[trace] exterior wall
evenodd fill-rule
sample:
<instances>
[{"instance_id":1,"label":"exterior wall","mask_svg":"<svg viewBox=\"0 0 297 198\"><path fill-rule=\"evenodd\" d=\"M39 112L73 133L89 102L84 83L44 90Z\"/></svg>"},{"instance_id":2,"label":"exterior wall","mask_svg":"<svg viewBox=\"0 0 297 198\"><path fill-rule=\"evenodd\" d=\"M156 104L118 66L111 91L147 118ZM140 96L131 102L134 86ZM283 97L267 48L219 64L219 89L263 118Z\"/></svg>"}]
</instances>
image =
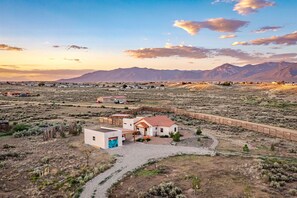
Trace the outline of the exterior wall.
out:
<instances>
[{"instance_id":1,"label":"exterior wall","mask_svg":"<svg viewBox=\"0 0 297 198\"><path fill-rule=\"evenodd\" d=\"M175 124L170 127L157 127L157 134L158 136L163 135L168 135L169 137L170 133L175 133L174 127L175 128L177 128L176 133L178 130L178 126ZM161 132L161 128L163 128L163 132Z\"/></svg>"},{"instance_id":2,"label":"exterior wall","mask_svg":"<svg viewBox=\"0 0 297 198\"><path fill-rule=\"evenodd\" d=\"M116 137L118 137L118 147L122 146L122 140L123 142L122 137L122 131L118 130L119 131L111 132L104 133L105 135L105 142L106 148L104 149L108 149L108 142L109 138Z\"/></svg>"},{"instance_id":3,"label":"exterior wall","mask_svg":"<svg viewBox=\"0 0 297 198\"><path fill-rule=\"evenodd\" d=\"M89 129L84 129L84 140L85 144L91 145L98 148L102 148L104 149L109 145L107 144L106 143L104 133L96 131ZM93 136L95 137L95 141L93 141Z\"/></svg>"},{"instance_id":4,"label":"exterior wall","mask_svg":"<svg viewBox=\"0 0 297 198\"><path fill-rule=\"evenodd\" d=\"M118 145L119 147L122 146L122 131L118 130L119 131L103 132L97 131L89 129L84 129L84 140L85 144L88 144L98 148L107 149L108 149L108 142L109 138L114 137L118 137ZM94 142L93 137L95 137L95 141ZM112 130L114 130L113 128Z\"/></svg>"},{"instance_id":5,"label":"exterior wall","mask_svg":"<svg viewBox=\"0 0 297 198\"><path fill-rule=\"evenodd\" d=\"M135 121L134 120L136 119L132 118L124 118L123 121L123 129L134 130L134 125Z\"/></svg>"},{"instance_id":6,"label":"exterior wall","mask_svg":"<svg viewBox=\"0 0 297 198\"><path fill-rule=\"evenodd\" d=\"M134 123L138 121L144 117L137 117L135 118L124 118L123 121L123 129L134 130L135 130L135 127Z\"/></svg>"}]
</instances>

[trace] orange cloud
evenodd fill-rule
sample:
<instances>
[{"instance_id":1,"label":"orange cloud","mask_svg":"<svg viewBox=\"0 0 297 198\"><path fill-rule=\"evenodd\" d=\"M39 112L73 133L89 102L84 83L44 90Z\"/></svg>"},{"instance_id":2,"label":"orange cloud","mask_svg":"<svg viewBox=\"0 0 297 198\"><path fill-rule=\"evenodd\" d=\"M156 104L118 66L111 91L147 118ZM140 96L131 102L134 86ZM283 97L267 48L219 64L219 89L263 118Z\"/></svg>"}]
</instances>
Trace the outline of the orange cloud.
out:
<instances>
[{"instance_id":1,"label":"orange cloud","mask_svg":"<svg viewBox=\"0 0 297 198\"><path fill-rule=\"evenodd\" d=\"M248 24L250 22L245 21L228 19L220 18L211 18L213 19L209 19L206 21L199 22L197 21L191 21L177 20L174 22L174 26L177 27L181 28L188 32L189 34L194 35L198 33L202 28L204 28L219 32L235 32L240 28Z\"/></svg>"},{"instance_id":2,"label":"orange cloud","mask_svg":"<svg viewBox=\"0 0 297 198\"><path fill-rule=\"evenodd\" d=\"M64 69L50 70L36 70L38 69L30 70L11 69L0 66L0 77L1 81L20 80L18 81L25 80L57 80L63 78L70 78L82 75L89 72L93 71L95 70L89 70L85 69L79 70Z\"/></svg>"},{"instance_id":3,"label":"orange cloud","mask_svg":"<svg viewBox=\"0 0 297 198\"><path fill-rule=\"evenodd\" d=\"M238 12L238 13L242 15L246 15L257 12L257 10L262 8L267 7L274 6L275 4L275 3L270 1L264 0L239 0L237 4L236 3L233 10Z\"/></svg>"},{"instance_id":4,"label":"orange cloud","mask_svg":"<svg viewBox=\"0 0 297 198\"><path fill-rule=\"evenodd\" d=\"M255 56L251 54L244 52L240 50L236 50L228 48L216 49L210 49L198 47L188 46L167 46L169 47L159 48L148 48L133 50L129 50L125 51L129 56L142 59L147 58L169 57L175 56L180 57L197 59L210 58L217 56L226 56L244 60L247 60L255 58Z\"/></svg>"},{"instance_id":5,"label":"orange cloud","mask_svg":"<svg viewBox=\"0 0 297 198\"><path fill-rule=\"evenodd\" d=\"M218 38L223 39L234 38L237 36L234 34L230 34L228 35L222 35Z\"/></svg>"},{"instance_id":6,"label":"orange cloud","mask_svg":"<svg viewBox=\"0 0 297 198\"><path fill-rule=\"evenodd\" d=\"M0 50L11 51L23 51L24 49L19 47L15 47L4 44L0 44Z\"/></svg>"},{"instance_id":7,"label":"orange cloud","mask_svg":"<svg viewBox=\"0 0 297 198\"><path fill-rule=\"evenodd\" d=\"M281 36L274 36L267 38L263 38L252 40L248 42L236 42L231 45L261 45L278 44L289 45L293 45L297 44L297 31L295 32Z\"/></svg>"}]
</instances>

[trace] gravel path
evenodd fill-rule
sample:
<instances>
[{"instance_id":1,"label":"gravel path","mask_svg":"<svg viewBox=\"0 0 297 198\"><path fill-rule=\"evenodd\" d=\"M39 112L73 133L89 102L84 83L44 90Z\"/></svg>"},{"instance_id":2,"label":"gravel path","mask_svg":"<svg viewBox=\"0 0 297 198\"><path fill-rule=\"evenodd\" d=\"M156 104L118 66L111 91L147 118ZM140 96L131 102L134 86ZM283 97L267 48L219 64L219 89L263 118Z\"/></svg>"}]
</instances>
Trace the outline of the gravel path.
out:
<instances>
[{"instance_id":1,"label":"gravel path","mask_svg":"<svg viewBox=\"0 0 297 198\"><path fill-rule=\"evenodd\" d=\"M209 155L214 155L215 152L207 148L199 148L178 146L166 145L156 145L141 143L131 143L118 148L106 150L110 154L116 156L117 160L114 166L106 171L97 176L88 182L85 186L84 190L81 195L81 197L86 198L96 197L101 198L105 198L107 190L115 183L122 178L123 178L124 174L137 168L146 163L152 159L156 159L170 156L178 154L186 154Z\"/></svg>"}]
</instances>

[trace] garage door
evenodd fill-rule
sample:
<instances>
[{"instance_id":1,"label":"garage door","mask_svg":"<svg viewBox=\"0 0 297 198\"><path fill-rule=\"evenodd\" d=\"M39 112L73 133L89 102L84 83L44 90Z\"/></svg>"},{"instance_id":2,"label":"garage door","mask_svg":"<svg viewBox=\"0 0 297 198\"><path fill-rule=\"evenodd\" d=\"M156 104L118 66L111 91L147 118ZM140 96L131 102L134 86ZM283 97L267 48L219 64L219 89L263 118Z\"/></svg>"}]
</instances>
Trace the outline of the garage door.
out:
<instances>
[{"instance_id":1,"label":"garage door","mask_svg":"<svg viewBox=\"0 0 297 198\"><path fill-rule=\"evenodd\" d=\"M108 141L109 143L108 142L108 147L111 148L118 147L118 137L113 137L108 139L110 140Z\"/></svg>"}]
</instances>

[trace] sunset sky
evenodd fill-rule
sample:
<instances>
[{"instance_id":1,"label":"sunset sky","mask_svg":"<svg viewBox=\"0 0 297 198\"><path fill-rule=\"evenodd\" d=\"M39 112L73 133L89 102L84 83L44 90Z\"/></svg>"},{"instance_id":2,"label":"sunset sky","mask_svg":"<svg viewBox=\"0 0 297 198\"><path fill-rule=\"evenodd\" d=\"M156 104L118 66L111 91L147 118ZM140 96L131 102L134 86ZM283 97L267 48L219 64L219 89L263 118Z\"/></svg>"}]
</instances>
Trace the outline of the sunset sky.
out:
<instances>
[{"instance_id":1,"label":"sunset sky","mask_svg":"<svg viewBox=\"0 0 297 198\"><path fill-rule=\"evenodd\" d=\"M252 64L270 61L297 61L297 23L296 16L297 0L146 0L99 0L95 1L87 0L0 0L0 81L15 80L54 80L76 76L94 70L109 70L117 68L144 67L159 69L203 70L210 69L227 62L238 65Z\"/></svg>"}]
</instances>

